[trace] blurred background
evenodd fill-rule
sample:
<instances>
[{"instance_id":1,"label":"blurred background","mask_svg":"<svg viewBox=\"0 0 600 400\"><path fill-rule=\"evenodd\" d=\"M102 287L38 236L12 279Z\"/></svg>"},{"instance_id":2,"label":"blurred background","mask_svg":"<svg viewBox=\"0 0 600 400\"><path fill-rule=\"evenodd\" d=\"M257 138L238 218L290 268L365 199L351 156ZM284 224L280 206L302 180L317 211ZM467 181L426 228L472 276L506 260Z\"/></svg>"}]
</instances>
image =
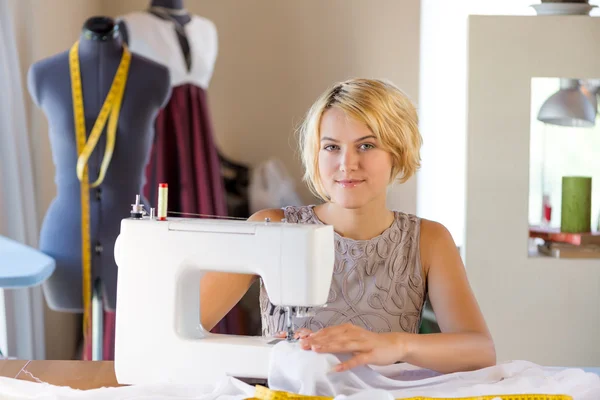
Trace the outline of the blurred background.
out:
<instances>
[{"instance_id":1,"label":"blurred background","mask_svg":"<svg viewBox=\"0 0 600 400\"><path fill-rule=\"evenodd\" d=\"M421 171L406 183L390 188L389 207L442 222L448 227L461 251L465 243L467 133L468 15L536 16L531 0L472 0L456 1L434 0L309 0L295 1L257 0L186 0L184 4L187 12L212 20L218 34L218 51L207 90L207 104L216 146L223 162L223 177L227 178L228 165L236 165L248 175L232 185L244 186L240 193L230 193L228 213L243 216L251 211L251 193L265 201L259 204L278 206L283 186L286 196L306 205L317 201L301 181L302 169L297 153L295 130L312 103L324 90L336 82L357 76L388 79L405 91L417 105L424 142ZM0 65L17 77L13 84L20 96L25 124L19 134L29 150L30 180L13 187L3 185L2 192L20 192L29 203L23 205L29 231L23 234L22 222L9 218L10 209L4 206L0 218L0 234L14 238L35 248L43 218L56 194L53 157L49 139L47 118L34 104L27 90L27 75L32 64L67 50L79 37L84 21L93 16L108 16L114 18L147 10L151 2L147 0L0 0L5 11L0 20L5 37L13 40L15 52L0 53L18 58L0 60ZM40 288L31 289L5 290L0 310L0 347L3 353L21 358L73 359L82 357L81 314L51 310L47 305ZM531 112L532 141L540 141L544 124L536 120L535 112L550 94L559 89L559 77L550 76L532 83ZM529 224L542 224L542 180L532 179L527 205L531 207ZM272 167L287 185L278 187L251 187ZM532 165L523 174L540 176L542 168L549 169L541 150L532 154ZM425 330L435 330L435 317L429 308L424 318ZM594 216L598 219L598 189L594 188ZM256 328L257 320L254 314L244 322ZM3 95L3 100L18 101L18 97ZM244 306L253 309L255 296ZM8 158L0 146L0 157ZM554 208L559 207L559 200L553 199ZM597 128L590 134L599 138ZM598 16L595 8L589 15ZM556 141L555 148L565 147Z\"/></svg>"}]
</instances>

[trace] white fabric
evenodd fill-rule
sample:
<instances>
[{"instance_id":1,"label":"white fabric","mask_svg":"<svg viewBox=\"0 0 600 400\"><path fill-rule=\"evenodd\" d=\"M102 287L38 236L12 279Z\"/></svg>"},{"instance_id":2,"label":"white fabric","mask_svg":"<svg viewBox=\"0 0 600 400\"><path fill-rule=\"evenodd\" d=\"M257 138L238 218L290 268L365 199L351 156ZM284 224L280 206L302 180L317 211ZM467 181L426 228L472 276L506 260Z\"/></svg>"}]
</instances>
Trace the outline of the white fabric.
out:
<instances>
[{"instance_id":1,"label":"white fabric","mask_svg":"<svg viewBox=\"0 0 600 400\"><path fill-rule=\"evenodd\" d=\"M355 398L352 394L371 399L388 399L421 396L440 397L445 396L462 397L482 395L539 393L546 394L567 394L582 400L600 399L600 376L577 369L561 369L547 368L525 361L514 361L476 371L447 374L440 374L408 365L400 364L383 367L373 367L365 366L341 373L328 372L342 360L349 359L348 355L327 355L301 350L294 344L282 342L273 354L269 376L269 388L276 390L284 390L302 394Z\"/></svg>"},{"instance_id":2,"label":"white fabric","mask_svg":"<svg viewBox=\"0 0 600 400\"><path fill-rule=\"evenodd\" d=\"M564 394L572 396L574 400L596 400L600 398L600 376L576 368L566 369L545 368L526 361L513 361L477 371L441 375L434 372L402 364L385 367L363 367L340 373L328 372L340 361L348 357L322 354L301 350L297 344L281 342L274 346L269 374L269 387L274 390L282 390L301 394L329 396L339 400L388 400L419 396L442 397L535 393L540 394ZM254 396L254 387L232 377L226 377L212 385L176 384L160 384L111 388L103 388L84 391L69 388L0 377L0 398L23 399L34 397L38 399L109 399L224 400L239 400Z\"/></svg>"},{"instance_id":3,"label":"white fabric","mask_svg":"<svg viewBox=\"0 0 600 400\"><path fill-rule=\"evenodd\" d=\"M147 12L133 12L116 18L125 22L127 32L129 48L133 52L165 66L169 69L172 87L190 83L207 90L212 77L218 51L218 37L216 27L211 20L197 15L191 15L191 21L184 25L190 49L191 59L191 69L188 73L185 61L173 22L162 19Z\"/></svg>"},{"instance_id":4,"label":"white fabric","mask_svg":"<svg viewBox=\"0 0 600 400\"><path fill-rule=\"evenodd\" d=\"M281 208L287 206L298 206L303 205L301 200L295 189L295 182L280 159L272 158L263 162L252 168L248 191L248 195L250 214L264 209L275 208Z\"/></svg>"},{"instance_id":5,"label":"white fabric","mask_svg":"<svg viewBox=\"0 0 600 400\"><path fill-rule=\"evenodd\" d=\"M225 378L209 386L192 384L186 385L162 384L118 387L112 388L102 388L87 390L79 390L42 383L0 377L0 398L4 399L9 398L13 400L29 399L34 398L38 400L66 400L77 399L100 400L178 400L241 400L250 397L254 394L254 387L246 384L234 378Z\"/></svg>"},{"instance_id":6,"label":"white fabric","mask_svg":"<svg viewBox=\"0 0 600 400\"><path fill-rule=\"evenodd\" d=\"M7 237L32 247L37 248L38 228L34 184L33 163L25 111L24 93L17 49L17 42L13 24L14 15L11 9L11 2L0 1L0 86L2 90L0 97L0 235ZM0 290L0 344L4 355L25 359L45 358L44 338L43 297L40 287L29 289L19 289L7 291Z\"/></svg>"}]
</instances>

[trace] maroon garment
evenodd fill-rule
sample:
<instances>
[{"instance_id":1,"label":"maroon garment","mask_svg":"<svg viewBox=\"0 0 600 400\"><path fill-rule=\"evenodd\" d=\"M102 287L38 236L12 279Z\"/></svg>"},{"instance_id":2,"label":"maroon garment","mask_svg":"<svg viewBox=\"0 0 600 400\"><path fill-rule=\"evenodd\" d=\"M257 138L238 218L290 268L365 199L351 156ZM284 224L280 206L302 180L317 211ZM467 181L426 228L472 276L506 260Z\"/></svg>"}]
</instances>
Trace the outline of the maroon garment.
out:
<instances>
[{"instance_id":1,"label":"maroon garment","mask_svg":"<svg viewBox=\"0 0 600 400\"><path fill-rule=\"evenodd\" d=\"M156 122L155 140L146 171L147 182L143 193L152 205L157 206L158 183L168 183L168 210L176 212L227 216L227 208L223 180L220 170L220 162L212 131L212 124L208 110L206 92L201 87L189 84L174 87L169 105L158 114Z\"/></svg>"},{"instance_id":2,"label":"maroon garment","mask_svg":"<svg viewBox=\"0 0 600 400\"><path fill-rule=\"evenodd\" d=\"M208 110L206 90L189 83L172 88L171 98L166 107L159 112L155 124L155 138L146 170L146 183L143 193L153 207L158 208L158 183L168 183L168 212L176 212L223 216L227 216L226 196L218 152L214 141L212 124ZM246 316L240 306L236 305L219 323L211 332L242 335L248 335ZM115 312L104 311L103 360L114 360ZM92 360L91 332L84 343L83 360Z\"/></svg>"}]
</instances>

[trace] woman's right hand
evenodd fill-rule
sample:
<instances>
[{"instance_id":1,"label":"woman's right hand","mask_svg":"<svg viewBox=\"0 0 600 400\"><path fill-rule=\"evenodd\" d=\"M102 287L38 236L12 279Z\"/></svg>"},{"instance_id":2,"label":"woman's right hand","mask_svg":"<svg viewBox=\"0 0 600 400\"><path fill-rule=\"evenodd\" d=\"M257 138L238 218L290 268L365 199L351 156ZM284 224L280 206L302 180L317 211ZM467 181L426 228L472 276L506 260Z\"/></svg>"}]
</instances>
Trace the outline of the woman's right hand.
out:
<instances>
[{"instance_id":1,"label":"woman's right hand","mask_svg":"<svg viewBox=\"0 0 600 400\"><path fill-rule=\"evenodd\" d=\"M302 328L300 329L294 333L294 339L302 339L306 337L312 333L313 332L309 329L306 328Z\"/></svg>"}]
</instances>

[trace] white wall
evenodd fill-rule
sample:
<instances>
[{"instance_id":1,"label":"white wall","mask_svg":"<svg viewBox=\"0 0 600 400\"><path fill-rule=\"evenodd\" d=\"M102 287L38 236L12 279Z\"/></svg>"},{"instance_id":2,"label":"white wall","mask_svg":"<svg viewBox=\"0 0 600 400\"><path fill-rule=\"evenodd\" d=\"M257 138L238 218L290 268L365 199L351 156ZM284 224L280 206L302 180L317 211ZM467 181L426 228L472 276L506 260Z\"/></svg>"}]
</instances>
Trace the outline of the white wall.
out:
<instances>
[{"instance_id":1,"label":"white wall","mask_svg":"<svg viewBox=\"0 0 600 400\"><path fill-rule=\"evenodd\" d=\"M529 171L531 112L531 77L597 77L600 70L600 53L597 48L600 35L600 19L581 16L557 17L479 17L470 18L468 76L466 235L466 266L469 278L495 340L499 360L523 359L546 365L563 366L600 366L600 260L570 260L528 256Z\"/></svg>"}]
</instances>

